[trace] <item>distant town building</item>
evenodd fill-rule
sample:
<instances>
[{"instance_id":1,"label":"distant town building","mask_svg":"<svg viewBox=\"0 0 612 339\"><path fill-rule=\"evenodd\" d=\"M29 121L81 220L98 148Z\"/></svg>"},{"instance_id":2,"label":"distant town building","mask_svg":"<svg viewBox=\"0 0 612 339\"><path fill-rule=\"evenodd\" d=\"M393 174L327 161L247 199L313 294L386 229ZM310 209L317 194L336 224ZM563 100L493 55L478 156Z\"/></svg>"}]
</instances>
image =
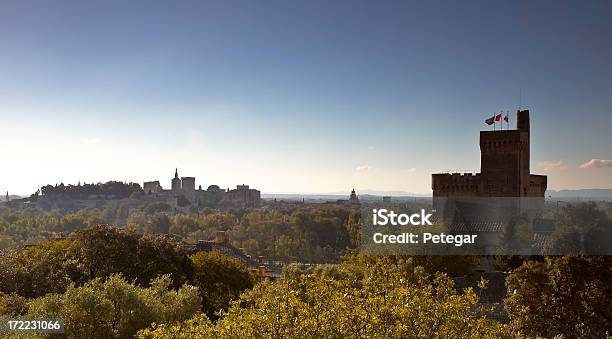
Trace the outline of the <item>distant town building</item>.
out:
<instances>
[{"instance_id":1,"label":"distant town building","mask_svg":"<svg viewBox=\"0 0 612 339\"><path fill-rule=\"evenodd\" d=\"M158 197L165 197L176 200L186 201L190 204L203 204L211 206L221 205L224 206L249 207L258 207L261 203L261 194L259 190L253 189L246 185L239 185L234 189L229 189L225 190L216 185L210 185L205 191L200 184L196 190L196 177L179 177L178 169L175 169L175 173L171 183L171 190L164 190L158 181L144 182L143 187L145 194L154 194Z\"/></svg>"},{"instance_id":2,"label":"distant town building","mask_svg":"<svg viewBox=\"0 0 612 339\"><path fill-rule=\"evenodd\" d=\"M189 201L194 202L195 194L195 177L182 177L181 180L181 189L182 195L186 197Z\"/></svg>"},{"instance_id":3,"label":"distant town building","mask_svg":"<svg viewBox=\"0 0 612 339\"><path fill-rule=\"evenodd\" d=\"M334 202L329 202L327 203L332 203L344 205L347 205L354 208L358 208L360 205L359 199L354 189L355 188L353 188L350 193L349 198L348 200L344 199L339 199Z\"/></svg>"},{"instance_id":4,"label":"distant town building","mask_svg":"<svg viewBox=\"0 0 612 339\"><path fill-rule=\"evenodd\" d=\"M161 185L159 181L153 181L149 182L144 182L143 185L143 191L147 194L154 194L161 193L162 189Z\"/></svg>"},{"instance_id":5,"label":"distant town building","mask_svg":"<svg viewBox=\"0 0 612 339\"><path fill-rule=\"evenodd\" d=\"M261 200L261 196L260 191L254 189L250 189L248 185L237 185L236 189L228 190L225 195L225 201L246 207L254 207L259 206Z\"/></svg>"},{"instance_id":6,"label":"distant town building","mask_svg":"<svg viewBox=\"0 0 612 339\"><path fill-rule=\"evenodd\" d=\"M171 191L176 195L178 195L182 193L182 189L181 180L178 175L178 169L175 169L175 175L173 179L171 181Z\"/></svg>"},{"instance_id":7,"label":"distant town building","mask_svg":"<svg viewBox=\"0 0 612 339\"><path fill-rule=\"evenodd\" d=\"M353 188L350 195L349 199L349 203L359 203L359 200L354 189L355 188Z\"/></svg>"}]
</instances>

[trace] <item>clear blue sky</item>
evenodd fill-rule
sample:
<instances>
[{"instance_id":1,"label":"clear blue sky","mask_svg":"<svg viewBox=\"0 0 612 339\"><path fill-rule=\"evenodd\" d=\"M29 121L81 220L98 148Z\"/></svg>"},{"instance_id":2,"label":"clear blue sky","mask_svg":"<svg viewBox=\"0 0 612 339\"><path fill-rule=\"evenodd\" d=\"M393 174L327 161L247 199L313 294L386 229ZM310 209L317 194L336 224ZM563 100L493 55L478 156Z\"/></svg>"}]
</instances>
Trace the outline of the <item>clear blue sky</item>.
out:
<instances>
[{"instance_id":1,"label":"clear blue sky","mask_svg":"<svg viewBox=\"0 0 612 339\"><path fill-rule=\"evenodd\" d=\"M559 1L207 1L1 1L0 6L0 135L3 139L0 166L0 190L26 194L47 183L116 180L142 181L159 179L166 188L177 166L181 175L197 176L197 184L231 186L247 182L265 192L322 192L373 189L430 193L430 174L441 170L479 170L478 130L487 128L482 121L496 111L516 111L521 90L523 107L532 111L532 172L549 174L549 188L612 188L612 148L612 3L608 1L567 2ZM592 159L604 160L589 168L578 167Z\"/></svg>"}]
</instances>

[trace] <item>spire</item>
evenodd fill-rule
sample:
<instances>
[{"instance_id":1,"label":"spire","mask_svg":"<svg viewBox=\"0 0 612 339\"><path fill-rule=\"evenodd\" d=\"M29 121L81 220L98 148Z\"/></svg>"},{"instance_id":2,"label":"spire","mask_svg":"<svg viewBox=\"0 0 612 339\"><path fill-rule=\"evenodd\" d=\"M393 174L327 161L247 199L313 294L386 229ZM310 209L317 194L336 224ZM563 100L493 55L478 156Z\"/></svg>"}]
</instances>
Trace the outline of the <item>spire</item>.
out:
<instances>
[{"instance_id":1,"label":"spire","mask_svg":"<svg viewBox=\"0 0 612 339\"><path fill-rule=\"evenodd\" d=\"M358 198L354 189L355 188L353 188L350 195L349 201L353 202L357 202L358 200Z\"/></svg>"},{"instance_id":2,"label":"spire","mask_svg":"<svg viewBox=\"0 0 612 339\"><path fill-rule=\"evenodd\" d=\"M9 193L7 190L6 195L6 200L4 201L9 202L10 198L9 197Z\"/></svg>"},{"instance_id":3,"label":"spire","mask_svg":"<svg viewBox=\"0 0 612 339\"><path fill-rule=\"evenodd\" d=\"M175 178L178 178L178 170L179 169L175 168Z\"/></svg>"}]
</instances>

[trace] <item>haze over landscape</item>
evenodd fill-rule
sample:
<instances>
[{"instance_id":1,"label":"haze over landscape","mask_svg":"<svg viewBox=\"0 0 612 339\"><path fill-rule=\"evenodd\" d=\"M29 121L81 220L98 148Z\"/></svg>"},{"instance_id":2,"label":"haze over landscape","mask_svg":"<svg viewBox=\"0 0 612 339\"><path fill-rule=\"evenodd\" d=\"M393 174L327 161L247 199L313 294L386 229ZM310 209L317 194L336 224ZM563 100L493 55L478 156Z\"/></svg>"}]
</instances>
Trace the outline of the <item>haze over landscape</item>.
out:
<instances>
[{"instance_id":1,"label":"haze over landscape","mask_svg":"<svg viewBox=\"0 0 612 339\"><path fill-rule=\"evenodd\" d=\"M479 171L478 131L491 128L482 122L496 112L509 111L511 129L519 103L531 110L531 172L548 175L548 188L553 189L612 188L611 95L612 26L609 2L499 2L474 5L452 2L410 5L400 2L381 3L312 1L300 3L273 1L263 3L241 2L240 6L219 2L167 4L156 2L125 3L110 1L80 6L47 2L4 1L0 9L0 135L3 141L0 191L27 196L45 184L86 182L159 180L167 188L177 166L181 175L197 177L197 184L230 187L245 183L266 193L320 193L376 190L431 194L431 172Z\"/></svg>"}]
</instances>

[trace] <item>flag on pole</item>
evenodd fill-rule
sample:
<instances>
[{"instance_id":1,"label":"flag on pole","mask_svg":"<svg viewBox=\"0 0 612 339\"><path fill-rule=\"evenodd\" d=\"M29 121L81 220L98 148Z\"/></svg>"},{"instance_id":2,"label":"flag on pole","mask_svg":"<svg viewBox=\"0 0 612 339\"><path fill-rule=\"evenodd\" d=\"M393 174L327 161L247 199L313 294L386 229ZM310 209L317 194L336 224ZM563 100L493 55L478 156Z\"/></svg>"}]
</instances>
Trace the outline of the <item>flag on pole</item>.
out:
<instances>
[{"instance_id":1,"label":"flag on pole","mask_svg":"<svg viewBox=\"0 0 612 339\"><path fill-rule=\"evenodd\" d=\"M507 123L509 123L509 119L508 115L505 115L504 117L504 121Z\"/></svg>"},{"instance_id":2,"label":"flag on pole","mask_svg":"<svg viewBox=\"0 0 612 339\"><path fill-rule=\"evenodd\" d=\"M485 120L485 123L489 125L493 125L495 120L495 116L493 116Z\"/></svg>"},{"instance_id":3,"label":"flag on pole","mask_svg":"<svg viewBox=\"0 0 612 339\"><path fill-rule=\"evenodd\" d=\"M502 114L499 114L495 116L495 121L502 121Z\"/></svg>"}]
</instances>

